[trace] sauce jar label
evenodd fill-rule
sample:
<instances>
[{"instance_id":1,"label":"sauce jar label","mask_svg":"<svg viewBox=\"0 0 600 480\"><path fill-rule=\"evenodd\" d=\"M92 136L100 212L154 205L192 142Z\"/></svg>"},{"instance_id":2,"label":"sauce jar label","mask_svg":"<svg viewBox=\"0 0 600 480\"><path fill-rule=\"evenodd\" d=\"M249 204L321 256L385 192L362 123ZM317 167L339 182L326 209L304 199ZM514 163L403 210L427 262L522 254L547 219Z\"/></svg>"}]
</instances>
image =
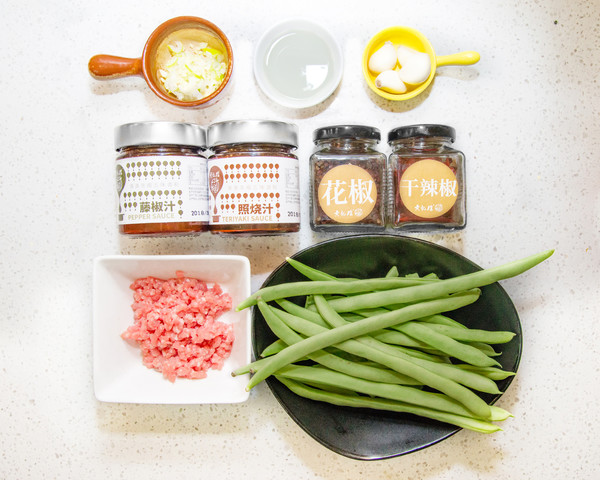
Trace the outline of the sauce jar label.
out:
<instances>
[{"instance_id":1,"label":"sauce jar label","mask_svg":"<svg viewBox=\"0 0 600 480\"><path fill-rule=\"evenodd\" d=\"M204 157L180 156L134 157L117 160L117 190L119 197L119 206L118 221L119 225L180 222L208 222L209 216L208 208L209 204L207 177L207 161Z\"/></svg>"},{"instance_id":2,"label":"sauce jar label","mask_svg":"<svg viewBox=\"0 0 600 480\"><path fill-rule=\"evenodd\" d=\"M378 193L376 183L371 175L364 169L355 165L348 164L334 167L325 174L319 183L317 192L319 205L325 214L333 220L340 223L355 223L361 221L370 214L376 203Z\"/></svg>"},{"instance_id":3,"label":"sauce jar label","mask_svg":"<svg viewBox=\"0 0 600 480\"><path fill-rule=\"evenodd\" d=\"M210 225L300 223L299 167L297 158L277 157L242 157L238 156L231 158L210 158L208 178L210 193Z\"/></svg>"},{"instance_id":4,"label":"sauce jar label","mask_svg":"<svg viewBox=\"0 0 600 480\"><path fill-rule=\"evenodd\" d=\"M400 198L406 209L418 217L427 218L436 218L448 212L454 205L458 196L458 184L454 171L443 163L432 159L426 159L415 162L406 169L401 177L399 187Z\"/></svg>"}]
</instances>

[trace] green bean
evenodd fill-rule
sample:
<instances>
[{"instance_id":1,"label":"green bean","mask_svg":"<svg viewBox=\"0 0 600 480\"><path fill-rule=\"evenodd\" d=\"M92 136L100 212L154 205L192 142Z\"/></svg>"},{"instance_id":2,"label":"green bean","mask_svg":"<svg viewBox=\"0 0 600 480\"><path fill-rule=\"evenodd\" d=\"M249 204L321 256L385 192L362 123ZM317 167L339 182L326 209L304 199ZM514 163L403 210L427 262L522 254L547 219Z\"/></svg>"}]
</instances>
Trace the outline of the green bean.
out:
<instances>
[{"instance_id":1,"label":"green bean","mask_svg":"<svg viewBox=\"0 0 600 480\"><path fill-rule=\"evenodd\" d=\"M398 345L408 347L425 349L431 349L430 346L412 338L402 332L396 331L384 330L372 333L372 337L382 342L394 345Z\"/></svg>"},{"instance_id":2,"label":"green bean","mask_svg":"<svg viewBox=\"0 0 600 480\"><path fill-rule=\"evenodd\" d=\"M367 361L362 357L355 355L344 350L340 349L335 346L332 346L322 350L327 352L338 356L345 359L358 363L367 364ZM280 317L281 310L271 307L276 314ZM281 320L287 325L295 331L295 330L282 319ZM377 365L380 367L382 365Z\"/></svg>"},{"instance_id":3,"label":"green bean","mask_svg":"<svg viewBox=\"0 0 600 480\"><path fill-rule=\"evenodd\" d=\"M445 393L463 404L472 411L482 412L489 410L487 404L471 391L464 387L465 385L471 388L488 393L500 393L493 381L478 375L465 375L466 372L458 369L453 369L451 365L410 357L395 349L366 335L354 339L368 347L399 358L393 358L396 364L400 361L408 363L402 366L402 373L411 376L424 383ZM335 312L321 296L315 296L315 302L324 319L333 326L338 328L344 326L344 321L337 312ZM446 378L452 382L445 382ZM485 415L480 413L481 417ZM388 365L393 368L392 364Z\"/></svg>"},{"instance_id":4,"label":"green bean","mask_svg":"<svg viewBox=\"0 0 600 480\"><path fill-rule=\"evenodd\" d=\"M439 276L433 272L431 272L421 278L428 279L432 279L439 280Z\"/></svg>"},{"instance_id":5,"label":"green bean","mask_svg":"<svg viewBox=\"0 0 600 480\"><path fill-rule=\"evenodd\" d=\"M369 336L362 336L355 339L357 341L367 346L378 350L384 353L399 357L418 366L422 367L437 375L447 378L467 387L486 393L497 394L501 393L498 389L496 384L488 378L477 374L470 375L466 375L466 371L456 368L451 364L433 362L428 359L410 357L406 354ZM329 307L325 301L321 296L315 296L315 302L325 320L335 327L343 326L345 323L339 314ZM456 391L452 393L446 392L449 395L459 395L459 397L453 397L460 401L465 392ZM426 382L425 378L420 377L419 380ZM409 371L403 373L410 375ZM430 383L429 386L435 386Z\"/></svg>"},{"instance_id":6,"label":"green bean","mask_svg":"<svg viewBox=\"0 0 600 480\"><path fill-rule=\"evenodd\" d=\"M313 304L313 299L311 295L309 295L305 297L304 308L309 309L310 309Z\"/></svg>"},{"instance_id":7,"label":"green bean","mask_svg":"<svg viewBox=\"0 0 600 480\"><path fill-rule=\"evenodd\" d=\"M343 387L339 387L337 386L320 384L315 382L301 382L304 384L318 389L325 392L330 392L346 394L361 398L366 398L358 393ZM490 405L491 415L488 420L493 422L496 421L503 421L513 416L511 413L506 410L495 405ZM474 418L469 412L469 418ZM317 366L316 368L327 368L325 367ZM368 397L375 398L370 395Z\"/></svg>"},{"instance_id":8,"label":"green bean","mask_svg":"<svg viewBox=\"0 0 600 480\"><path fill-rule=\"evenodd\" d=\"M395 310L393 309L401 308L406 305L399 305L395 307L397 308L392 307L388 307L382 308L384 307L368 309L362 309L353 311L351 312L360 316L365 317L371 316L382 313L386 313L386 311ZM351 313L349 312L340 312L343 313Z\"/></svg>"},{"instance_id":9,"label":"green bean","mask_svg":"<svg viewBox=\"0 0 600 480\"><path fill-rule=\"evenodd\" d=\"M451 278L437 281L429 281L425 284L405 287L378 292L366 293L346 298L337 299L331 302L331 306L338 312L356 311L360 309L382 307L393 304L412 302L441 297L441 296L488 285L504 279L513 277L524 272L540 263L552 255L553 249L518 260L498 266ZM315 291L310 293L331 293L329 292Z\"/></svg>"},{"instance_id":10,"label":"green bean","mask_svg":"<svg viewBox=\"0 0 600 480\"><path fill-rule=\"evenodd\" d=\"M235 370L231 372L231 376L235 377L240 375L249 374L247 373L254 374L260 370L263 366L268 364L269 357L266 357L257 359L250 363L240 367ZM307 362L309 361L308 357L304 357L300 359L299 358L298 362ZM414 382L415 386L418 383Z\"/></svg>"},{"instance_id":11,"label":"green bean","mask_svg":"<svg viewBox=\"0 0 600 480\"><path fill-rule=\"evenodd\" d=\"M436 420L463 428L482 433L491 433L502 430L496 425L482 420L476 419L466 416L458 415L395 401L385 399L373 398L355 395L345 395L338 393L324 391L290 379L277 376L278 380L288 388L289 390L302 397L335 405L358 408L366 408L412 414Z\"/></svg>"},{"instance_id":12,"label":"green bean","mask_svg":"<svg viewBox=\"0 0 600 480\"><path fill-rule=\"evenodd\" d=\"M492 412L491 418L488 420L493 421L501 421L505 420L510 417L514 416L509 412L499 407L494 405L490 405Z\"/></svg>"},{"instance_id":13,"label":"green bean","mask_svg":"<svg viewBox=\"0 0 600 480\"><path fill-rule=\"evenodd\" d=\"M250 373L255 373L261 366L268 362L268 358L266 357L254 361L239 368L233 371L231 374L233 377Z\"/></svg>"},{"instance_id":14,"label":"green bean","mask_svg":"<svg viewBox=\"0 0 600 480\"><path fill-rule=\"evenodd\" d=\"M387 345L387 351L391 353L393 348L395 356L407 355L411 357L437 363L450 363L450 359L441 352L436 351L428 349L420 349L398 345Z\"/></svg>"},{"instance_id":15,"label":"green bean","mask_svg":"<svg viewBox=\"0 0 600 480\"><path fill-rule=\"evenodd\" d=\"M479 350L483 353L489 357L493 357L501 355L501 352L496 352L492 346L491 345L480 342L460 342L458 343L463 343Z\"/></svg>"},{"instance_id":16,"label":"green bean","mask_svg":"<svg viewBox=\"0 0 600 480\"><path fill-rule=\"evenodd\" d=\"M407 347L420 348L427 350L433 350L427 344L418 341L400 332L389 332L374 332L372 337L385 342ZM318 312L302 307L286 299L280 299L276 301L285 311L322 326L328 327ZM390 311L383 309L378 309L378 313L387 313ZM415 352L415 355L420 355L420 352Z\"/></svg>"},{"instance_id":17,"label":"green bean","mask_svg":"<svg viewBox=\"0 0 600 480\"><path fill-rule=\"evenodd\" d=\"M454 339L456 340L468 342L481 342L491 344L497 344L508 343L515 335L515 333L506 331L493 331L477 329L454 327L445 325L420 322L420 324L436 332Z\"/></svg>"},{"instance_id":18,"label":"green bean","mask_svg":"<svg viewBox=\"0 0 600 480\"><path fill-rule=\"evenodd\" d=\"M308 387L336 394L339 394L347 396L357 397L361 396L357 393L343 387L331 386L325 386L321 384L314 383L308 382L302 382L302 384ZM276 379L282 383L286 384L286 382L297 382L294 380L292 380L282 377L275 376ZM313 368L319 368L318 366Z\"/></svg>"},{"instance_id":19,"label":"green bean","mask_svg":"<svg viewBox=\"0 0 600 480\"><path fill-rule=\"evenodd\" d=\"M309 281L303 281L286 283L262 288L246 299L236 307L236 312L256 304L258 297L267 302L283 298L315 294L357 294L375 290L382 291L396 289L400 287L405 288L412 286L433 283L429 280L404 278L404 277L390 278L377 278L347 281L341 280Z\"/></svg>"},{"instance_id":20,"label":"green bean","mask_svg":"<svg viewBox=\"0 0 600 480\"><path fill-rule=\"evenodd\" d=\"M350 278L339 278L322 271L309 266L293 258L287 257L286 262L288 263L300 273L311 280L317 281L330 280L342 280L346 281L353 280ZM398 267L392 266L385 275L385 278L395 277L399 277ZM418 274L407 275L408 278L419 278Z\"/></svg>"},{"instance_id":21,"label":"green bean","mask_svg":"<svg viewBox=\"0 0 600 480\"><path fill-rule=\"evenodd\" d=\"M470 364L477 366L499 366L499 363L482 352L478 349L469 345L458 342L453 339L435 331L418 322L406 322L405 324L393 326L399 330L416 339L426 343L450 356Z\"/></svg>"},{"instance_id":22,"label":"green bean","mask_svg":"<svg viewBox=\"0 0 600 480\"><path fill-rule=\"evenodd\" d=\"M504 410L486 404L472 389L495 394L501 393L493 381L513 374L496 367L501 365L491 357L498 355L491 345L510 342L515 333L471 329L441 314L471 303L481 294L467 291L521 274L554 254L551 250L499 266L443 280L432 274L424 277L414 273L401 277L397 267L390 268L385 277L362 280L338 278L293 260L289 263L312 281L283 284L261 289L236 307L238 311L256 303L268 325L288 346L275 342L264 351L271 356L256 361L240 371L254 372L246 388L250 389L272 374L289 383L284 376L301 381L300 389L308 389L310 394L342 396L344 402L369 400L403 404L406 397L399 402L390 401L402 392L418 408L440 404L450 405L454 414L490 421L502 420L511 415ZM305 308L295 306L291 313L302 313L299 317L267 305L267 301L276 300L285 310L288 298L305 296ZM399 375L408 375L413 382L429 386L437 392L394 384ZM310 366L292 364L307 358L318 364ZM447 357L453 357L467 364L452 364ZM418 349L407 348L400 345L413 342ZM424 358L414 358L415 352ZM345 319L336 312L347 314Z\"/></svg>"},{"instance_id":23,"label":"green bean","mask_svg":"<svg viewBox=\"0 0 600 480\"><path fill-rule=\"evenodd\" d=\"M393 384L406 383L415 383L412 379L398 373L390 370L363 365L342 358L322 350L318 350L305 355L311 360L334 370L358 377L373 381ZM273 308L260 300L258 306L267 324L276 335L288 345L292 345L300 342L305 339L290 328L278 317Z\"/></svg>"},{"instance_id":24,"label":"green bean","mask_svg":"<svg viewBox=\"0 0 600 480\"><path fill-rule=\"evenodd\" d=\"M385 276L387 278L395 277L399 277L399 272L396 266L392 266L388 271Z\"/></svg>"},{"instance_id":25,"label":"green bean","mask_svg":"<svg viewBox=\"0 0 600 480\"><path fill-rule=\"evenodd\" d=\"M459 328L463 330L467 330L469 328L457 321L443 315L438 314L433 316L425 317L418 320L430 324L434 324L445 325L451 327ZM496 352L491 345L481 342L475 342L471 341L466 343L470 344L469 345L478 349L486 355L491 357L500 355L500 353ZM511 331L510 335L514 335Z\"/></svg>"},{"instance_id":26,"label":"green bean","mask_svg":"<svg viewBox=\"0 0 600 480\"><path fill-rule=\"evenodd\" d=\"M377 314L384 313L391 310L396 310L404 307L410 304L419 303L417 302L405 302L407 303L388 305L374 308L370 308L358 309L350 311L339 311L339 313L350 313L357 314L363 317L376 315ZM312 311L316 313L316 308L312 302L312 294L306 298L311 298L311 301L305 307ZM340 300L351 296L349 295L345 296L337 296ZM329 300L333 300L333 298L326 298Z\"/></svg>"},{"instance_id":27,"label":"green bean","mask_svg":"<svg viewBox=\"0 0 600 480\"><path fill-rule=\"evenodd\" d=\"M413 361L433 371L439 375L443 376L472 389L482 392L492 394L502 394L495 382L488 377L479 374L475 372L470 372L459 368L455 365L450 363L445 363L425 364L426 361L418 359L414 359ZM463 375L466 373L471 373L474 375Z\"/></svg>"},{"instance_id":28,"label":"green bean","mask_svg":"<svg viewBox=\"0 0 600 480\"><path fill-rule=\"evenodd\" d=\"M441 357L446 354L425 343L409 336L400 331L396 331L391 334L386 332L374 332L371 336L377 340L387 343L397 345L407 346L420 349L420 352L415 350L415 356L419 358L424 358L419 354L427 350L430 354L434 354ZM382 308L375 308L377 309L372 309L360 311L361 316L370 317L381 312L388 312L389 310ZM349 319L354 320L354 317L347 317L348 312L341 312L341 316L345 319ZM398 333L403 335L400 337L395 336ZM397 326L392 326L391 329L397 329ZM486 353L490 353L491 346ZM492 348L491 353L494 353Z\"/></svg>"},{"instance_id":29,"label":"green bean","mask_svg":"<svg viewBox=\"0 0 600 480\"><path fill-rule=\"evenodd\" d=\"M412 338L401 332L395 332L402 335L402 337L390 337L387 333L375 332L371 335L378 340L400 346L411 347L411 349L403 349L402 352L411 356L427 360L440 362L447 361L443 358L444 353L437 350L421 341ZM288 312L323 326L327 326L318 312L307 309L285 299L277 300L277 302L282 308ZM497 355L489 345L470 344L471 347L475 347L487 355ZM385 309L377 309L378 312L389 312ZM372 316L373 311L364 314ZM388 349L387 353L393 354ZM309 335L316 334L314 332ZM417 348L421 350L413 350Z\"/></svg>"},{"instance_id":30,"label":"green bean","mask_svg":"<svg viewBox=\"0 0 600 480\"><path fill-rule=\"evenodd\" d=\"M453 319L443 315L439 314L430 316L420 319L420 321L426 322L434 324L438 324L451 326L459 328L467 328L466 326L459 322Z\"/></svg>"},{"instance_id":31,"label":"green bean","mask_svg":"<svg viewBox=\"0 0 600 480\"><path fill-rule=\"evenodd\" d=\"M318 312L310 310L294 303L286 299L280 299L275 302L280 306L286 311L292 314L319 325L324 327L328 327L327 323L324 321Z\"/></svg>"},{"instance_id":32,"label":"green bean","mask_svg":"<svg viewBox=\"0 0 600 480\"><path fill-rule=\"evenodd\" d=\"M511 376L515 376L515 372L507 371L494 367L477 367L467 364L456 364L456 367L466 370L475 372L481 375L487 376L489 378L493 380L503 380Z\"/></svg>"},{"instance_id":33,"label":"green bean","mask_svg":"<svg viewBox=\"0 0 600 480\"><path fill-rule=\"evenodd\" d=\"M364 347L356 339L352 338L336 344L334 347L342 351L347 355L353 356L352 360L356 362L358 358L371 360L378 365L391 369L405 377L404 384L409 384L422 385L422 382L405 374L403 369L394 359L389 359L389 355ZM273 307L269 307L284 323L297 332L303 335L310 336L318 335L330 329L300 317L291 314L285 311L279 310ZM417 352L425 357L428 355Z\"/></svg>"},{"instance_id":34,"label":"green bean","mask_svg":"<svg viewBox=\"0 0 600 480\"><path fill-rule=\"evenodd\" d=\"M345 388L364 394L413 404L451 413L485 419L489 419L491 412L485 417L475 415L461 404L453 399L443 394L423 390L408 386L379 383L361 379L327 369L315 369L311 367L296 365L289 365L276 372L277 376L299 381Z\"/></svg>"},{"instance_id":35,"label":"green bean","mask_svg":"<svg viewBox=\"0 0 600 480\"><path fill-rule=\"evenodd\" d=\"M311 280L318 281L322 281L337 280L335 277L322 271L309 266L297 260L287 257L286 262L288 263L295 269L300 273L306 277Z\"/></svg>"},{"instance_id":36,"label":"green bean","mask_svg":"<svg viewBox=\"0 0 600 480\"><path fill-rule=\"evenodd\" d=\"M275 354L287 347L288 345L280 339L279 339L267 346L260 354L261 357L267 357Z\"/></svg>"},{"instance_id":37,"label":"green bean","mask_svg":"<svg viewBox=\"0 0 600 480\"><path fill-rule=\"evenodd\" d=\"M301 310L295 309L290 309L295 313L300 313L300 315L295 315L287 311L277 311L283 321L291 328L305 336L309 336L316 335L325 331L329 328L319 315L313 312L307 312L319 316L320 322L312 322L312 315L307 315L308 319L302 316L302 310L307 311L301 307L297 307ZM422 351L395 345L395 346L388 345L388 348L385 353L389 355L398 356L403 356L399 353L403 353L412 357L419 358L435 362L445 362L448 358L441 358L435 355ZM355 339L350 339L337 345L337 347L351 353L358 355L364 354L361 347ZM285 302L281 303L287 307Z\"/></svg>"},{"instance_id":38,"label":"green bean","mask_svg":"<svg viewBox=\"0 0 600 480\"><path fill-rule=\"evenodd\" d=\"M461 308L476 301L479 295L471 293L459 293L449 298L430 300L395 311L369 318L338 328L326 331L290 346L272 357L268 357L270 364L255 374L247 385L248 390L287 364L294 362L308 354L360 335L366 334L379 329L425 316Z\"/></svg>"},{"instance_id":39,"label":"green bean","mask_svg":"<svg viewBox=\"0 0 600 480\"><path fill-rule=\"evenodd\" d=\"M418 320L431 325L440 325L452 327L465 331L469 328L457 321L443 315L437 315L426 317ZM496 352L492 346L484 342L468 341L464 343L476 348L489 357L499 356L501 353ZM511 332L506 332L506 335L515 335ZM437 326L432 328L436 330ZM433 347L429 346L427 347L430 349Z\"/></svg>"},{"instance_id":40,"label":"green bean","mask_svg":"<svg viewBox=\"0 0 600 480\"><path fill-rule=\"evenodd\" d=\"M365 317L351 312L345 312L342 314L345 319L351 322L361 320ZM327 298L330 300L331 300L331 298Z\"/></svg>"},{"instance_id":41,"label":"green bean","mask_svg":"<svg viewBox=\"0 0 600 480\"><path fill-rule=\"evenodd\" d=\"M489 413L489 408L479 397L469 390L451 379L446 378L420 365L416 365L412 358L407 355L402 355L393 347L383 344L383 347L389 347L387 351L375 348L371 345L361 342L361 335L337 344L338 348L377 362L400 373L413 378L420 384L426 384L464 403L472 410L477 412L482 417ZM286 312L277 311L281 319L291 327L306 335L317 335L327 330L323 327L294 316ZM460 372L456 375L466 378L467 376Z\"/></svg>"}]
</instances>

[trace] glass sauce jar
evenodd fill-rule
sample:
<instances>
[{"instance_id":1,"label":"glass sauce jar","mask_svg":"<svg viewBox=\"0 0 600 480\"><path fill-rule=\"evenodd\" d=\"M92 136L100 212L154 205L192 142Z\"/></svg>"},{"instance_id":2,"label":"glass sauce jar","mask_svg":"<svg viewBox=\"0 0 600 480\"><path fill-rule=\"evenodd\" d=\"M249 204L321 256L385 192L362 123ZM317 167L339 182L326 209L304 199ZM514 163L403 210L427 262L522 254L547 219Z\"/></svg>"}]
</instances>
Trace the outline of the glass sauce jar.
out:
<instances>
[{"instance_id":1,"label":"glass sauce jar","mask_svg":"<svg viewBox=\"0 0 600 480\"><path fill-rule=\"evenodd\" d=\"M448 230L464 229L466 221L465 157L462 152L452 148L451 144L455 141L455 129L449 126L432 124L402 126L392 130L388 133L388 142L392 149L389 159L391 175L392 195L391 227L395 229L416 232L421 232L441 229Z\"/></svg>"},{"instance_id":2,"label":"glass sauce jar","mask_svg":"<svg viewBox=\"0 0 600 480\"><path fill-rule=\"evenodd\" d=\"M212 124L208 130L208 144L213 153L208 160L208 172L210 196L210 215L209 230L213 233L248 235L271 235L299 231L300 223L299 162L294 152L298 146L298 131L295 125L283 122L259 120L229 121Z\"/></svg>"},{"instance_id":3,"label":"glass sauce jar","mask_svg":"<svg viewBox=\"0 0 600 480\"><path fill-rule=\"evenodd\" d=\"M142 236L160 236L183 235L208 231L208 203L207 160L203 153L206 147L206 132L201 126L188 123L166 122L139 122L122 125L115 129L115 147L117 151L116 168L117 189L119 202L118 221L120 234Z\"/></svg>"},{"instance_id":4,"label":"glass sauce jar","mask_svg":"<svg viewBox=\"0 0 600 480\"><path fill-rule=\"evenodd\" d=\"M381 137L380 131L374 127L359 125L339 125L320 128L314 131L313 138L316 148L310 159L311 209L311 228L316 231L344 231L349 232L385 230L386 168L387 161L385 155L376 149Z\"/></svg>"}]
</instances>

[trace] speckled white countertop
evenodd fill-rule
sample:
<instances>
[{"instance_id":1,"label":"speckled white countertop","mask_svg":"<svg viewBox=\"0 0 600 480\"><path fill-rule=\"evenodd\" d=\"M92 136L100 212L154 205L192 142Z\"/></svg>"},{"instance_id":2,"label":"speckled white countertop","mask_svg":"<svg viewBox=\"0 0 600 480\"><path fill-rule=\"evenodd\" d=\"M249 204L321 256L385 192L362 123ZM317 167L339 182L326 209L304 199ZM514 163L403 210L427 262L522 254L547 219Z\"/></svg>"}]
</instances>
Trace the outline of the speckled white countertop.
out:
<instances>
[{"instance_id":1,"label":"speckled white countertop","mask_svg":"<svg viewBox=\"0 0 600 480\"><path fill-rule=\"evenodd\" d=\"M457 479L599 479L600 443L597 439L600 312L600 98L599 89L600 3L596 0L408 2L402 0L373 2L317 1L155 1L53 2L4 0L1 18L0 128L2 155L0 197L2 205L0 323L0 479L80 478L253 478L346 479L350 478ZM313 234L308 226L307 165L313 128L338 123L366 123L387 130L412 123L445 123L457 128L456 146L467 154L469 227L460 233L422 236L459 252L486 267L549 248L557 249L550 261L520 277L502 283L519 311L524 333L524 350L518 375L498 404L515 414L492 436L462 431L443 442L407 456L376 462L354 461L331 452L310 438L288 417L263 383L253 390L247 403L232 405L167 406L100 403L94 398L92 372L92 258L104 254L233 253L246 255L251 261L254 288L289 254L331 236ZM301 233L283 237L230 239L204 234L196 237L142 240L119 237L115 223L113 128L119 124L145 120L191 121L206 125L216 120L264 118L295 122L299 125L303 216ZM235 80L228 98L206 111L185 111L169 107L154 97L141 78L98 83L87 74L87 60L99 52L138 57L149 34L160 22L178 15L200 15L219 25L231 39L236 57ZM272 105L257 89L251 69L253 43L276 20L299 15L326 23L343 48L346 63L342 83L333 96L317 108L296 112ZM418 99L399 105L380 100L368 91L360 72L362 46L380 29L395 24L417 27L427 35L439 55L474 49L482 55L476 66L440 68L432 89Z\"/></svg>"}]
</instances>

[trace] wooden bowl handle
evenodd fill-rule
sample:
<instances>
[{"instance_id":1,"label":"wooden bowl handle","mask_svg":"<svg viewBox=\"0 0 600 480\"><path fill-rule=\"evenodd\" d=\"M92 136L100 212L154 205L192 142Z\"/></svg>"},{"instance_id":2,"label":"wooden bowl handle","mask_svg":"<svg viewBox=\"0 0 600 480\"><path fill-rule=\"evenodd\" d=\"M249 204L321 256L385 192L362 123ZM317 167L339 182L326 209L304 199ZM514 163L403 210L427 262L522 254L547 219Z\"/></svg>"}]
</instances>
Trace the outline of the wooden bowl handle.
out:
<instances>
[{"instance_id":1,"label":"wooden bowl handle","mask_svg":"<svg viewBox=\"0 0 600 480\"><path fill-rule=\"evenodd\" d=\"M142 72L142 59L138 58L134 59L109 55L96 55L89 60L88 67L90 74L95 78L102 80L136 75L140 75Z\"/></svg>"}]
</instances>

